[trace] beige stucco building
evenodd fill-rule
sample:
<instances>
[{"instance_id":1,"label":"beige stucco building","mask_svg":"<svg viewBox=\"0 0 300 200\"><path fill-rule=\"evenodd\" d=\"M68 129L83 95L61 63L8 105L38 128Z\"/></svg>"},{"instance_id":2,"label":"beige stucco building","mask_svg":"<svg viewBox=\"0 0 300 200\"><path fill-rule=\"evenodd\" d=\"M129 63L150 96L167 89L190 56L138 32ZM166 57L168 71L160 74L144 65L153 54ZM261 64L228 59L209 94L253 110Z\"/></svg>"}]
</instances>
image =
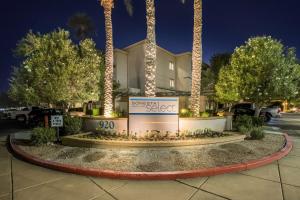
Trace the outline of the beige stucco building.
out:
<instances>
[{"instance_id":1,"label":"beige stucco building","mask_svg":"<svg viewBox=\"0 0 300 200\"><path fill-rule=\"evenodd\" d=\"M188 96L190 95L191 87L192 61L192 52L187 52L179 54L175 54L161 47L157 46L156 80L157 94L159 96L180 96L180 107L188 108ZM126 93L132 96L137 95L143 95L145 91L145 71L144 62L145 54L144 50L145 44L145 40L142 40L123 49L114 49L114 80L120 83L120 91L126 91ZM126 98L117 98L116 106L121 110L126 110L127 105Z\"/></svg>"},{"instance_id":2,"label":"beige stucco building","mask_svg":"<svg viewBox=\"0 0 300 200\"><path fill-rule=\"evenodd\" d=\"M156 76L157 92L190 92L191 84L191 76L192 62L191 60L192 56L191 52L188 52L180 54L174 54L158 46L157 47L157 65ZM119 82L122 89L129 89L129 91L139 91L142 95L144 92L145 79L144 68L144 61L145 55L144 50L145 40L140 41L123 49L114 49L114 79Z\"/></svg>"}]
</instances>

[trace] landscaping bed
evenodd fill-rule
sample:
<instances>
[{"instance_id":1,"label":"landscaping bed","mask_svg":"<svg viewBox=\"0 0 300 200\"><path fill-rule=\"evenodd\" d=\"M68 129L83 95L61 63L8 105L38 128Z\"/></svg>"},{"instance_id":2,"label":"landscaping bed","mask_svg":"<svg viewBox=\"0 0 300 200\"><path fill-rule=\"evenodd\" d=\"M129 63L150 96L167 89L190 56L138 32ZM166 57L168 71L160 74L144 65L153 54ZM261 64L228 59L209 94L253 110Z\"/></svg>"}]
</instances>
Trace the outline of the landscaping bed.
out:
<instances>
[{"instance_id":1,"label":"landscaping bed","mask_svg":"<svg viewBox=\"0 0 300 200\"><path fill-rule=\"evenodd\" d=\"M163 134L158 131L152 131L148 133L146 133L145 137L138 137L134 135L120 134L113 134L104 132L98 133L93 132L86 134L79 134L72 137L76 137L86 139L104 140L125 141L166 141L187 140L194 140L206 138L213 138L224 137L233 135L232 133L228 132L220 132L212 131L208 129L204 129L206 130L200 130L193 132L183 132L179 133L176 135L172 136L167 133Z\"/></svg>"},{"instance_id":2,"label":"landscaping bed","mask_svg":"<svg viewBox=\"0 0 300 200\"><path fill-rule=\"evenodd\" d=\"M68 136L62 137L62 144L66 146L80 147L97 148L102 148L105 146L130 147L138 147L142 148L149 147L172 147L189 146L202 145L226 143L232 142L243 141L246 136L237 132L228 132L222 133L209 131L204 134L202 132L198 132L202 134L189 135L167 136L159 134L149 135L149 137L142 137L138 138L131 135L120 135L102 134L90 132Z\"/></svg>"},{"instance_id":3,"label":"landscaping bed","mask_svg":"<svg viewBox=\"0 0 300 200\"><path fill-rule=\"evenodd\" d=\"M247 140L224 144L200 145L185 147L180 147L161 148L157 147L137 148L118 148L114 147L96 148L69 147L56 144L49 145L33 146L25 142L17 142L19 148L29 154L45 160L87 168L94 168L102 170L128 171L133 172L149 172L180 171L216 167L247 162L253 160L259 159L272 154L282 149L285 144L285 138L281 135L266 134L262 140Z\"/></svg>"}]
</instances>

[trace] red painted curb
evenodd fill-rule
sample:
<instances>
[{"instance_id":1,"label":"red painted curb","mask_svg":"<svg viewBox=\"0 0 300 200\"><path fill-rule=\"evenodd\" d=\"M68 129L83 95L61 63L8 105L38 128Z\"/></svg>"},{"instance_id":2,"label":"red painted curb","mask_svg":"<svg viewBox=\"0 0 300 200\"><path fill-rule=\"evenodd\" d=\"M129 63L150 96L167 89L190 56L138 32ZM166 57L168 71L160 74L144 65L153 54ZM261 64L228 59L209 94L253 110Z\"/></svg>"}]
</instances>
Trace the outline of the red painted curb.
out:
<instances>
[{"instance_id":1,"label":"red painted curb","mask_svg":"<svg viewBox=\"0 0 300 200\"><path fill-rule=\"evenodd\" d=\"M287 134L284 134L286 141L285 146L279 151L269 156L256 160L250 161L246 163L243 163L225 166L212 168L200 169L185 171L161 172L128 172L108 170L103 170L92 168L83 168L70 165L40 159L40 158L31 155L22 150L15 144L13 136L10 136L10 145L14 153L29 162L40 166L48 168L65 172L89 176L101 177L117 179L123 179L146 180L169 180L200 177L218 175L220 174L236 172L255 168L272 163L273 162L280 159L285 156L291 151L292 147L292 142L290 138Z\"/></svg>"}]
</instances>

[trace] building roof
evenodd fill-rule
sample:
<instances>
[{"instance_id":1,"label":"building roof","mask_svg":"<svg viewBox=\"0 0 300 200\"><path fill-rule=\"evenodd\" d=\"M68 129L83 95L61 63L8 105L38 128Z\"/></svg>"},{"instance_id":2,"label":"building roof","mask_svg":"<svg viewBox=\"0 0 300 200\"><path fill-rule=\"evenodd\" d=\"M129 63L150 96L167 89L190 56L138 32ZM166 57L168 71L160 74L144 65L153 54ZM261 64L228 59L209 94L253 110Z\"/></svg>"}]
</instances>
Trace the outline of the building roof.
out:
<instances>
[{"instance_id":1,"label":"building roof","mask_svg":"<svg viewBox=\"0 0 300 200\"><path fill-rule=\"evenodd\" d=\"M146 41L146 39L139 41L126 47L122 49L120 49L116 48L115 51L118 51L124 53L129 49L135 47L139 45L143 45ZM170 51L166 50L166 49L161 47L158 45L157 44L157 48L175 57L187 55L192 55L192 53L190 52L184 52L179 54L175 54Z\"/></svg>"}]
</instances>

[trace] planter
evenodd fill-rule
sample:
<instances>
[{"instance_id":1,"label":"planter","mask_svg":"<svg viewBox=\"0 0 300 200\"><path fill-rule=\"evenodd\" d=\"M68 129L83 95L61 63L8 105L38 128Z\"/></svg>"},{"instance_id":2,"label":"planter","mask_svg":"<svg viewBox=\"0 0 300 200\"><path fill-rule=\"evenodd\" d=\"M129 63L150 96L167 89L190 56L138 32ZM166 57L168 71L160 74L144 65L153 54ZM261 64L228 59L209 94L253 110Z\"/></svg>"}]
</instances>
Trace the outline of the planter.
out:
<instances>
[{"instance_id":1,"label":"planter","mask_svg":"<svg viewBox=\"0 0 300 200\"><path fill-rule=\"evenodd\" d=\"M184 140L177 140L171 141L173 140L159 141L137 141L115 140L103 140L99 139L81 138L80 137L91 133L84 133L72 136L67 136L62 138L62 144L66 146L81 147L94 148L106 146L132 147L143 147L141 148L150 147L172 147L189 146L200 145L219 144L242 141L245 139L245 135L241 135L236 133L229 133L232 135L223 137L209 138L190 139Z\"/></svg>"},{"instance_id":2,"label":"planter","mask_svg":"<svg viewBox=\"0 0 300 200\"><path fill-rule=\"evenodd\" d=\"M126 118L113 118L95 117L90 117L84 116L83 119L83 130L86 131L95 131L99 128L103 129L107 131L110 131L118 133L127 133L128 131L128 119Z\"/></svg>"},{"instance_id":3,"label":"planter","mask_svg":"<svg viewBox=\"0 0 300 200\"><path fill-rule=\"evenodd\" d=\"M226 128L226 118L222 117L210 117L208 118L180 118L179 121L179 127L180 131L190 131L192 132L197 130L210 129L214 131L221 132L223 132Z\"/></svg>"},{"instance_id":4,"label":"planter","mask_svg":"<svg viewBox=\"0 0 300 200\"><path fill-rule=\"evenodd\" d=\"M83 119L83 130L88 132L89 131L96 131L96 129L101 127L102 129L118 133L128 133L128 118L105 118L100 116L98 117L92 117L84 116ZM210 129L214 131L221 132L225 131L223 130L228 130L228 128L226 128L227 119L223 117L210 117L208 118L179 118L179 131L193 131L197 130Z\"/></svg>"}]
</instances>

